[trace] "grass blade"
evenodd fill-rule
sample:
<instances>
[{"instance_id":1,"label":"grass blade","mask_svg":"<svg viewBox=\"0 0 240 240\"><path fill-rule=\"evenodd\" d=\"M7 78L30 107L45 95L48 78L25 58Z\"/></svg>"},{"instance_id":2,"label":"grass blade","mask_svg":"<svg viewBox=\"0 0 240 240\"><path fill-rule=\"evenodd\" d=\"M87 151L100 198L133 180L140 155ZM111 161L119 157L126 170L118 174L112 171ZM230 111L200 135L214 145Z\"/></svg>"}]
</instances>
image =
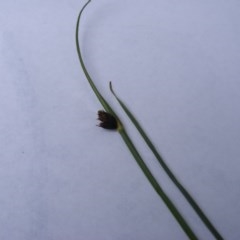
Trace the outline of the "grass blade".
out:
<instances>
[{"instance_id":1,"label":"grass blade","mask_svg":"<svg viewBox=\"0 0 240 240\"><path fill-rule=\"evenodd\" d=\"M111 113L112 115L116 116L115 112L113 110L98 90L90 76L87 70L82 57L79 41L79 29L80 21L82 13L86 7L91 1L92 0L89 0L82 8L78 16L77 21L75 36L76 46L79 59L82 69L92 89L97 97L99 101L107 112Z\"/></svg>"},{"instance_id":2,"label":"grass blade","mask_svg":"<svg viewBox=\"0 0 240 240\"><path fill-rule=\"evenodd\" d=\"M109 86L112 93L127 115L141 135L145 142L151 150L155 156L159 163L165 171L166 173L185 198L195 211L198 215L202 221L212 234L219 240L223 240L223 238L217 230L213 225L197 203L175 176L158 152L152 142L143 129L140 125L136 118L133 115L127 107L122 101L115 93L113 90L111 82L110 82Z\"/></svg>"},{"instance_id":3,"label":"grass blade","mask_svg":"<svg viewBox=\"0 0 240 240\"><path fill-rule=\"evenodd\" d=\"M162 199L163 201L171 212L182 228L189 238L190 239L195 240L199 239L197 237L191 228L183 217L179 211L167 195L163 190L157 181L155 177L154 177L142 158L136 149L134 145L128 135L124 129L123 129L119 132L126 144L139 166L142 170L144 174L147 178L157 193Z\"/></svg>"}]
</instances>

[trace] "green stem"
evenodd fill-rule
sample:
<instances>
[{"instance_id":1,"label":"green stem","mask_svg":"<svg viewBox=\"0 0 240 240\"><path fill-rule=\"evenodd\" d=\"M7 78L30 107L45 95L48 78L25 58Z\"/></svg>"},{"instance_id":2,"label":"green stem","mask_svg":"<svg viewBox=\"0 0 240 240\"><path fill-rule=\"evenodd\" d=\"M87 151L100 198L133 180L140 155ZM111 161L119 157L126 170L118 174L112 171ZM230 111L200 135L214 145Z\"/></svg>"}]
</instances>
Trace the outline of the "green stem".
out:
<instances>
[{"instance_id":1,"label":"green stem","mask_svg":"<svg viewBox=\"0 0 240 240\"><path fill-rule=\"evenodd\" d=\"M142 158L139 154L131 140L128 135L124 129L123 129L119 132L127 146L130 151L135 159L137 163L142 170L144 174L147 178L157 193L162 199L163 201L171 212L182 228L189 238L190 239L195 240L199 239L197 237L188 224L179 211L158 183L155 177L154 177Z\"/></svg>"},{"instance_id":2,"label":"green stem","mask_svg":"<svg viewBox=\"0 0 240 240\"><path fill-rule=\"evenodd\" d=\"M217 240L223 240L223 238L202 210L194 199L188 192L175 176L158 152L148 136L147 135L136 119L127 107L122 101L115 93L113 90L111 82L110 82L109 86L111 91L129 118L137 129L144 140L155 156L159 163L165 171L166 173L185 198L195 211L205 225L208 229L214 236Z\"/></svg>"},{"instance_id":3,"label":"green stem","mask_svg":"<svg viewBox=\"0 0 240 240\"><path fill-rule=\"evenodd\" d=\"M78 16L77 20L75 38L76 42L76 46L78 55L80 62L80 64L85 75L92 89L97 97L99 101L107 112L111 113L112 115L117 116L111 107L100 93L95 85L88 72L84 63L81 52L79 41L79 29L80 21L82 13L86 7L91 1L92 0L89 0L82 8Z\"/></svg>"}]
</instances>

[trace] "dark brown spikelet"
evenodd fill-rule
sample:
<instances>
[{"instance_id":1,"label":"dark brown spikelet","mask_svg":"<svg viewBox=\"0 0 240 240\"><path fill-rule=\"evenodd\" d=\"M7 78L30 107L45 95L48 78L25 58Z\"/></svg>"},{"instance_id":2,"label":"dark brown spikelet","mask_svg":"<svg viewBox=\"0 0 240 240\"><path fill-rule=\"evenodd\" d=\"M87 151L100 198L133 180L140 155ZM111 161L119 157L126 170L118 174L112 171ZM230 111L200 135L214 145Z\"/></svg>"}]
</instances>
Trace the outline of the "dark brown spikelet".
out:
<instances>
[{"instance_id":1,"label":"dark brown spikelet","mask_svg":"<svg viewBox=\"0 0 240 240\"><path fill-rule=\"evenodd\" d=\"M100 120L101 121L99 125L98 126L103 128L106 129L116 130L118 127L118 123L115 117L109 113L106 112L102 110L99 110L98 113L98 120Z\"/></svg>"}]
</instances>

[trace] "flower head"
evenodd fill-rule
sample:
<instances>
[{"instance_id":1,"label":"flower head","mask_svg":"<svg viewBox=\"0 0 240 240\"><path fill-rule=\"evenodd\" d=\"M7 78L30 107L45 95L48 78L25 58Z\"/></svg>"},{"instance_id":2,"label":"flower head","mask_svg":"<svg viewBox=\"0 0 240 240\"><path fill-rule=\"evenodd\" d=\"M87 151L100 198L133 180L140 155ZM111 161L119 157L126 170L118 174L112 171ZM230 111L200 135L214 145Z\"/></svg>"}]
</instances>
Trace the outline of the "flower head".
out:
<instances>
[{"instance_id":1,"label":"flower head","mask_svg":"<svg viewBox=\"0 0 240 240\"><path fill-rule=\"evenodd\" d=\"M97 126L107 129L116 130L118 127L118 122L115 117L111 114L102 110L99 110L98 113L98 120L100 120L101 121L99 125Z\"/></svg>"}]
</instances>

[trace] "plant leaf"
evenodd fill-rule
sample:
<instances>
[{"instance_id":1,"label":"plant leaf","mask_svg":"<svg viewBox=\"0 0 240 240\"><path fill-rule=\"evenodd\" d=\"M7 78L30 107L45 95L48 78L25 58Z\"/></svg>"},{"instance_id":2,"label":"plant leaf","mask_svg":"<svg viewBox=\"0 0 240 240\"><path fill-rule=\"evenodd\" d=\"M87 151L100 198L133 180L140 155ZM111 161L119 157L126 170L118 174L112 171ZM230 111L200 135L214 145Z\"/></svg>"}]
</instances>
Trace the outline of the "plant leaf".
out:
<instances>
[{"instance_id":1,"label":"plant leaf","mask_svg":"<svg viewBox=\"0 0 240 240\"><path fill-rule=\"evenodd\" d=\"M109 86L111 91L114 96L127 115L134 125L144 140L147 145L153 153L161 166L172 181L195 211L198 215L202 221L212 234L219 240L223 240L223 238L202 210L194 199L185 188L179 181L167 165L156 149L154 145L143 129L140 124L131 112L118 96L115 94L110 81Z\"/></svg>"}]
</instances>

